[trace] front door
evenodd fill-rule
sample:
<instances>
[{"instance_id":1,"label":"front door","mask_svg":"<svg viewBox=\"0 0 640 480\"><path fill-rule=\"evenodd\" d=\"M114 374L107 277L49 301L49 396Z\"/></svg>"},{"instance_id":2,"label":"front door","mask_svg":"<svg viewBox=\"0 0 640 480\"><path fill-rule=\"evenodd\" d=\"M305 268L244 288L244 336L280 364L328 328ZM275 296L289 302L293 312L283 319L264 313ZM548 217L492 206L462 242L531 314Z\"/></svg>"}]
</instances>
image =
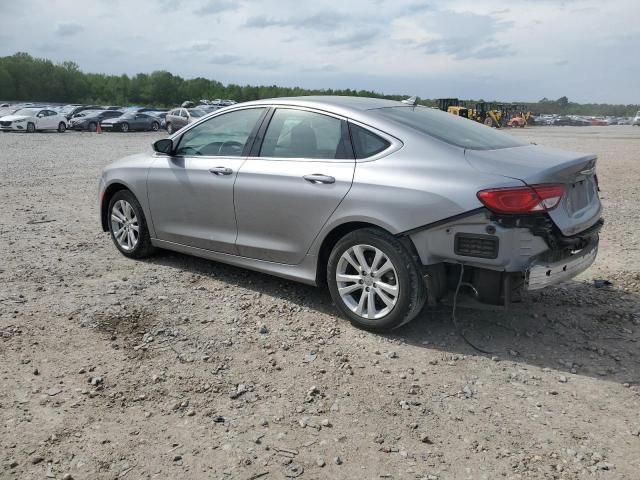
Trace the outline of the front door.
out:
<instances>
[{"instance_id":1,"label":"front door","mask_svg":"<svg viewBox=\"0 0 640 480\"><path fill-rule=\"evenodd\" d=\"M237 248L240 255L263 260L287 264L297 264L301 262L321 229L338 206L351 187L355 166L345 120L313 111L291 108L277 108L273 114L257 156L249 157L240 169L235 188L236 216L238 224Z\"/></svg>"},{"instance_id":2,"label":"front door","mask_svg":"<svg viewBox=\"0 0 640 480\"><path fill-rule=\"evenodd\" d=\"M237 110L213 117L184 132L179 139L173 156L160 156L153 162L148 179L148 193L153 225L158 239L204 249L227 253L236 253L235 243L237 231L234 209L233 189L237 174L248 153L251 134L265 111L263 107Z\"/></svg>"}]
</instances>

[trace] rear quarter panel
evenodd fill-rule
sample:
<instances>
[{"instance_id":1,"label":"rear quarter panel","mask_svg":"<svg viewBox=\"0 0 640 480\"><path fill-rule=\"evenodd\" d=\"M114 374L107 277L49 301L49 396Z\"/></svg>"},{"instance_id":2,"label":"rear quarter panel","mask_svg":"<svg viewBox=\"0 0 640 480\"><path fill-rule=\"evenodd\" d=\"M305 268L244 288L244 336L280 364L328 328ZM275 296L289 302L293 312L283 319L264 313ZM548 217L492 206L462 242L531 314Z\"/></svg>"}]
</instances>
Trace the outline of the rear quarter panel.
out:
<instances>
[{"instance_id":1,"label":"rear quarter panel","mask_svg":"<svg viewBox=\"0 0 640 480\"><path fill-rule=\"evenodd\" d=\"M367 222L381 227L393 234L398 234L482 207L476 195L479 190L492 187L520 186L523 182L492 174L481 173L471 167L464 157L464 150L438 141L415 136L402 138L404 146L388 156L372 161L357 161L352 188L324 227L309 253L316 255L323 239L335 227L348 222Z\"/></svg>"}]
</instances>

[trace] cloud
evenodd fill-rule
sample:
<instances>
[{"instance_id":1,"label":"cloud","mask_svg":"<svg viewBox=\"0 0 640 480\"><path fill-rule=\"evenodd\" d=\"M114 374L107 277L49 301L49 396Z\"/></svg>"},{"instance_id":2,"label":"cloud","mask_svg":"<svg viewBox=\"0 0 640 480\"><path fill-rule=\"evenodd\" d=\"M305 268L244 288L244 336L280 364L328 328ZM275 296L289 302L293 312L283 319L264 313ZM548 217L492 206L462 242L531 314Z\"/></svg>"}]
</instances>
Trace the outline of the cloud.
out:
<instances>
[{"instance_id":1,"label":"cloud","mask_svg":"<svg viewBox=\"0 0 640 480\"><path fill-rule=\"evenodd\" d=\"M513 26L513 22L501 20L492 15L483 15L470 12L437 11L427 15L422 24L424 40L415 42L413 45L429 54L443 54L458 60L475 59L489 59L509 56L516 53L507 45L498 41L498 37ZM411 38L403 40L412 43Z\"/></svg>"},{"instance_id":2,"label":"cloud","mask_svg":"<svg viewBox=\"0 0 640 480\"><path fill-rule=\"evenodd\" d=\"M290 17L286 19L281 19L260 15L249 17L245 23L245 27L258 28L281 27L289 27L302 28L322 31L335 28L350 21L352 16L334 11L325 11L306 16L296 17Z\"/></svg>"},{"instance_id":3,"label":"cloud","mask_svg":"<svg viewBox=\"0 0 640 480\"><path fill-rule=\"evenodd\" d=\"M193 11L194 14L199 15L211 15L229 11L235 10L239 8L239 4L237 2L230 0L210 0L204 4L200 7Z\"/></svg>"},{"instance_id":4,"label":"cloud","mask_svg":"<svg viewBox=\"0 0 640 480\"><path fill-rule=\"evenodd\" d=\"M247 58L232 54L218 54L208 57L208 63L216 65L226 65L250 68L254 68L263 70L271 70L276 69L282 65L281 61L277 59L269 59Z\"/></svg>"},{"instance_id":5,"label":"cloud","mask_svg":"<svg viewBox=\"0 0 640 480\"><path fill-rule=\"evenodd\" d=\"M358 48L369 44L379 36L380 32L375 29L371 29L331 37L324 43L329 46L339 46L351 48Z\"/></svg>"},{"instance_id":6,"label":"cloud","mask_svg":"<svg viewBox=\"0 0 640 480\"><path fill-rule=\"evenodd\" d=\"M208 57L208 62L212 64L220 65L233 64L238 62L242 59L239 56L231 54L219 54Z\"/></svg>"},{"instance_id":7,"label":"cloud","mask_svg":"<svg viewBox=\"0 0 640 480\"><path fill-rule=\"evenodd\" d=\"M74 23L59 23L56 28L55 33L56 35L65 37L68 36L73 36L83 31L84 27L81 25Z\"/></svg>"}]
</instances>

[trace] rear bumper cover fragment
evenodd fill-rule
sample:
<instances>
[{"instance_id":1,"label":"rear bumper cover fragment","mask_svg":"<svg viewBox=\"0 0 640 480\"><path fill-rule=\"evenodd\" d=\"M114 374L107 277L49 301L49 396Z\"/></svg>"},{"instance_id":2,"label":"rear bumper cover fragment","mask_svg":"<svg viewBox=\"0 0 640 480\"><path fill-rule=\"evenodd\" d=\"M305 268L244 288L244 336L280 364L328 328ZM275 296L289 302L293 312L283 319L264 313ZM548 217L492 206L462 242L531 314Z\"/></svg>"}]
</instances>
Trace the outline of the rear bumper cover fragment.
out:
<instances>
[{"instance_id":1,"label":"rear bumper cover fragment","mask_svg":"<svg viewBox=\"0 0 640 480\"><path fill-rule=\"evenodd\" d=\"M525 285L527 290L536 290L568 280L583 272L593 264L597 255L598 247L598 241L596 239L583 249L564 259L555 261L547 262L540 260L536 260L529 268L526 273L526 281Z\"/></svg>"}]
</instances>

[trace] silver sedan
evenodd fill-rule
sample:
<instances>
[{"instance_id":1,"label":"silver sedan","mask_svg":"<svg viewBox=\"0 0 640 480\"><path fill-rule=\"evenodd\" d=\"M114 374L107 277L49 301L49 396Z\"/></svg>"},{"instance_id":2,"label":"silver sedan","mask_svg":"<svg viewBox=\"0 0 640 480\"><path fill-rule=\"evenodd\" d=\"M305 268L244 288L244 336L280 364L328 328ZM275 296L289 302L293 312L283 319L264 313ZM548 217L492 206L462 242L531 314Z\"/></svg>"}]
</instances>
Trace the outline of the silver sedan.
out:
<instances>
[{"instance_id":1,"label":"silver sedan","mask_svg":"<svg viewBox=\"0 0 640 480\"><path fill-rule=\"evenodd\" d=\"M107 166L101 178L99 206L103 229L110 232L117 249L128 258L143 258L160 247L316 285L327 285L338 309L357 326L373 330L389 330L411 321L427 303L432 306L452 293L470 294L483 303L506 304L519 299L524 291L541 288L569 279L589 267L595 258L602 223L594 155L557 151L526 143L480 124L439 111L407 103L368 98L340 97L304 97L264 100L234 105L212 113L153 144L153 151L129 157Z\"/></svg>"}]
</instances>

